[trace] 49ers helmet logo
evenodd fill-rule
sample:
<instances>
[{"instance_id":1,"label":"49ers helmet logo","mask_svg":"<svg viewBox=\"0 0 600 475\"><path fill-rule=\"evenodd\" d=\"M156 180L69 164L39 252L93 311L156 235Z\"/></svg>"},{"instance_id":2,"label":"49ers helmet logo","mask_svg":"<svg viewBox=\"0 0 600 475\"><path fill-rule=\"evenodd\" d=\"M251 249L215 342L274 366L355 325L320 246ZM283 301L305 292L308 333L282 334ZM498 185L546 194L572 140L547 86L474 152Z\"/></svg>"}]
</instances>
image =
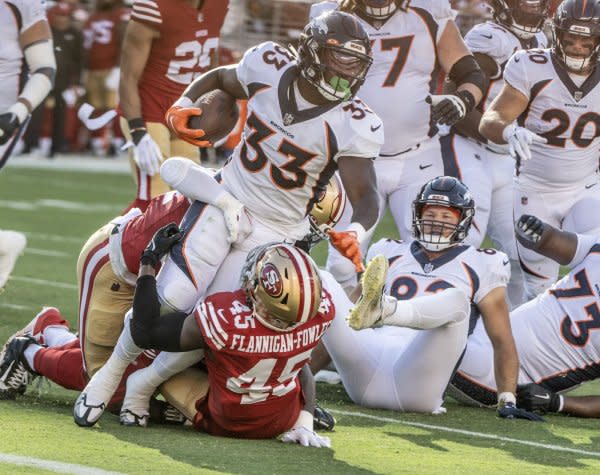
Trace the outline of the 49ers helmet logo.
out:
<instances>
[{"instance_id":1,"label":"49ers helmet logo","mask_svg":"<svg viewBox=\"0 0 600 475\"><path fill-rule=\"evenodd\" d=\"M280 296L283 291L283 285L280 274L277 268L273 264L269 263L262 268L260 277L262 285L268 295L275 298Z\"/></svg>"}]
</instances>

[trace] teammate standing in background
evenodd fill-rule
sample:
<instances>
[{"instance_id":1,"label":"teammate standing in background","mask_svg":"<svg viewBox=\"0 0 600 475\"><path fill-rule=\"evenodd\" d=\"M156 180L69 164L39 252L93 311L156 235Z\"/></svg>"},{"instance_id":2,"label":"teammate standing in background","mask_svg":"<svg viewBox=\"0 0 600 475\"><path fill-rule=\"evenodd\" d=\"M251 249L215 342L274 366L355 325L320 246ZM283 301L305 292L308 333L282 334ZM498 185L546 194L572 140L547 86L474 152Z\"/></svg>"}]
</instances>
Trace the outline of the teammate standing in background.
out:
<instances>
[{"instance_id":1,"label":"teammate standing in background","mask_svg":"<svg viewBox=\"0 0 600 475\"><path fill-rule=\"evenodd\" d=\"M168 187L160 178L158 171L162 160L175 155L185 157L199 163L199 149L172 135L165 123L165 113L195 78L216 64L220 30L228 8L228 1L182 0L135 0L132 8L131 19L126 28L121 57L121 73L119 87L120 109L122 114L121 125L124 135L133 145L133 156L132 167L137 185L136 199L132 205L143 210L151 198L168 191Z\"/></svg>"},{"instance_id":2,"label":"teammate standing in background","mask_svg":"<svg viewBox=\"0 0 600 475\"><path fill-rule=\"evenodd\" d=\"M379 201L379 220L389 206L402 239L409 239L411 230L410 206L422 184L433 178L444 174L437 124L452 124L463 117L481 100L485 87L484 75L463 41L459 31L454 22L449 2L436 0L417 0L409 2L405 0L343 0L339 2L328 1L312 6L311 17L328 10L337 9L352 14L368 33L372 43L373 64L359 93L360 97L382 119L384 126L384 144L375 163ZM327 267L343 286L351 288L356 284L356 275L349 261L330 248ZM433 96L440 66L458 84L457 93L445 96ZM363 230L356 230L364 254L372 236L373 226L368 233ZM337 229L344 230L348 227L352 208L348 208ZM427 102L429 96L433 106Z\"/></svg>"}]
</instances>

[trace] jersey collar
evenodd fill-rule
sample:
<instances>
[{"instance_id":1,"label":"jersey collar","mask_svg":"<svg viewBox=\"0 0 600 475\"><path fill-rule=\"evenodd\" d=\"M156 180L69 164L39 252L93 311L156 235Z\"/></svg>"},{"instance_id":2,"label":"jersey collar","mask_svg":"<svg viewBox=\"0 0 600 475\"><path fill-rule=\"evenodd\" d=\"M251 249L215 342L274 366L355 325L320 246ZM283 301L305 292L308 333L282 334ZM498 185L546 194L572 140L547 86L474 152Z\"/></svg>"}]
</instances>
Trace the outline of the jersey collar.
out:
<instances>
[{"instance_id":1,"label":"jersey collar","mask_svg":"<svg viewBox=\"0 0 600 475\"><path fill-rule=\"evenodd\" d=\"M413 241L410 247L411 253L417 262L418 262L425 273L429 273L438 268L446 264L468 249L469 245L461 245L453 247L445 251L442 255L430 260L423 248L418 241Z\"/></svg>"},{"instance_id":2,"label":"jersey collar","mask_svg":"<svg viewBox=\"0 0 600 475\"><path fill-rule=\"evenodd\" d=\"M551 57L552 63L558 76L576 102L578 102L582 99L597 86L600 81L600 68L596 66L591 74L586 79L580 87L575 84L569 75L566 69L555 56L554 52L552 52Z\"/></svg>"}]
</instances>

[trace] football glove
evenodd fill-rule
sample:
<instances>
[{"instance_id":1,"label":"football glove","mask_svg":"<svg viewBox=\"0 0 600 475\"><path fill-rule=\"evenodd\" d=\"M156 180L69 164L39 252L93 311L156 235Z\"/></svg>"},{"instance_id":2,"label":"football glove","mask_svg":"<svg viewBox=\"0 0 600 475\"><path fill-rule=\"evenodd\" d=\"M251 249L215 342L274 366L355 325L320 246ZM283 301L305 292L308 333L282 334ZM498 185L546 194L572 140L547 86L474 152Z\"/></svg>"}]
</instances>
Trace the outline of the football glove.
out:
<instances>
[{"instance_id":1,"label":"football glove","mask_svg":"<svg viewBox=\"0 0 600 475\"><path fill-rule=\"evenodd\" d=\"M559 412L561 405L561 396L534 383L533 383L518 387L517 397L518 405L523 408L529 411L534 411L542 413L553 412Z\"/></svg>"},{"instance_id":2,"label":"football glove","mask_svg":"<svg viewBox=\"0 0 600 475\"><path fill-rule=\"evenodd\" d=\"M5 144L13 135L19 127L19 122L18 118L16 114L12 112L7 112L0 115L0 145Z\"/></svg>"},{"instance_id":3,"label":"football glove","mask_svg":"<svg viewBox=\"0 0 600 475\"><path fill-rule=\"evenodd\" d=\"M124 150L133 146L133 157L135 162L141 171L149 176L153 176L159 171L161 163L163 159L162 153L158 145L145 130L139 136L133 135L133 143L128 143L123 148Z\"/></svg>"},{"instance_id":4,"label":"football glove","mask_svg":"<svg viewBox=\"0 0 600 475\"><path fill-rule=\"evenodd\" d=\"M354 265L356 272L364 272L364 266L362 260L362 255L356 231L345 231L337 232L331 229L327 231L330 242L335 249L348 259L351 260Z\"/></svg>"},{"instance_id":5,"label":"football glove","mask_svg":"<svg viewBox=\"0 0 600 475\"><path fill-rule=\"evenodd\" d=\"M426 102L431 105L431 117L433 121L441 125L446 125L450 126L463 119L474 106L475 101L471 93L464 91L459 91L455 94L437 95L430 95L426 97Z\"/></svg>"},{"instance_id":6,"label":"football glove","mask_svg":"<svg viewBox=\"0 0 600 475\"><path fill-rule=\"evenodd\" d=\"M208 140L200 140L206 133L201 129L190 129L188 126L189 118L202 115L202 109L197 107L183 107L176 105L174 105L167 111L165 116L166 122L170 130L179 138L195 146L204 148L212 145Z\"/></svg>"},{"instance_id":7,"label":"football glove","mask_svg":"<svg viewBox=\"0 0 600 475\"><path fill-rule=\"evenodd\" d=\"M215 205L222 211L225 219L225 223L228 230L227 242L231 243L235 243L240 236L243 239L248 236L251 226L245 213L245 208L243 204L228 192L224 192L215 202Z\"/></svg>"},{"instance_id":8,"label":"football glove","mask_svg":"<svg viewBox=\"0 0 600 475\"><path fill-rule=\"evenodd\" d=\"M519 243L525 247L530 249L534 249L538 247L543 234L546 227L543 221L535 216L529 215L522 215L518 220L515 226L516 237Z\"/></svg>"},{"instance_id":9,"label":"football glove","mask_svg":"<svg viewBox=\"0 0 600 475\"><path fill-rule=\"evenodd\" d=\"M519 408L512 402L507 402L497 408L497 413L500 418L509 419L522 419L539 422L544 422L544 419L540 416L532 412Z\"/></svg>"},{"instance_id":10,"label":"football glove","mask_svg":"<svg viewBox=\"0 0 600 475\"><path fill-rule=\"evenodd\" d=\"M305 447L327 448L331 448L331 442L329 438L321 436L304 426L300 426L291 429L280 436L280 440L284 443L297 443Z\"/></svg>"},{"instance_id":11,"label":"football glove","mask_svg":"<svg viewBox=\"0 0 600 475\"><path fill-rule=\"evenodd\" d=\"M523 127L518 126L514 124L510 124L503 130L502 135L503 139L508 143L509 148L509 152L513 158L519 157L523 160L528 160L532 158L531 154L530 145L535 142L538 143L547 143L546 139L534 133Z\"/></svg>"},{"instance_id":12,"label":"football glove","mask_svg":"<svg viewBox=\"0 0 600 475\"><path fill-rule=\"evenodd\" d=\"M143 252L140 261L142 265L150 265L155 267L164 255L168 253L172 246L179 242L183 237L183 233L175 223L171 223L161 228L157 231L148 245Z\"/></svg>"}]
</instances>

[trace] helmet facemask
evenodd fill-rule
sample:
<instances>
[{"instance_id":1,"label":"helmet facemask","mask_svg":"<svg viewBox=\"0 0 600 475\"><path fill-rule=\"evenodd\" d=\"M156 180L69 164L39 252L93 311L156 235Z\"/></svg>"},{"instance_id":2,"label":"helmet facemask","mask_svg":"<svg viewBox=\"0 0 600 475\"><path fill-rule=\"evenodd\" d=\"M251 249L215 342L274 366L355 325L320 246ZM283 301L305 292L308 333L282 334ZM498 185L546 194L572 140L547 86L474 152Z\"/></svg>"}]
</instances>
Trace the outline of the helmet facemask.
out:
<instances>
[{"instance_id":1,"label":"helmet facemask","mask_svg":"<svg viewBox=\"0 0 600 475\"><path fill-rule=\"evenodd\" d=\"M359 11L365 17L377 21L385 21L389 18L399 9L404 11L408 8L409 0L355 0L355 10Z\"/></svg>"},{"instance_id":2,"label":"helmet facemask","mask_svg":"<svg viewBox=\"0 0 600 475\"><path fill-rule=\"evenodd\" d=\"M547 18L549 0L496 0L494 8L494 16L498 22L502 24L512 31L515 35L524 40L528 40L541 31Z\"/></svg>"},{"instance_id":3,"label":"helmet facemask","mask_svg":"<svg viewBox=\"0 0 600 475\"><path fill-rule=\"evenodd\" d=\"M588 25L574 22L567 27L560 27L554 24L553 33L553 45L554 53L569 71L573 73L581 73L585 74L591 71L598 62L600 55L600 31L596 31ZM589 54L585 55L577 56L567 54L567 50L569 45L569 38L578 37L589 38L593 41L593 45L589 50Z\"/></svg>"}]
</instances>

